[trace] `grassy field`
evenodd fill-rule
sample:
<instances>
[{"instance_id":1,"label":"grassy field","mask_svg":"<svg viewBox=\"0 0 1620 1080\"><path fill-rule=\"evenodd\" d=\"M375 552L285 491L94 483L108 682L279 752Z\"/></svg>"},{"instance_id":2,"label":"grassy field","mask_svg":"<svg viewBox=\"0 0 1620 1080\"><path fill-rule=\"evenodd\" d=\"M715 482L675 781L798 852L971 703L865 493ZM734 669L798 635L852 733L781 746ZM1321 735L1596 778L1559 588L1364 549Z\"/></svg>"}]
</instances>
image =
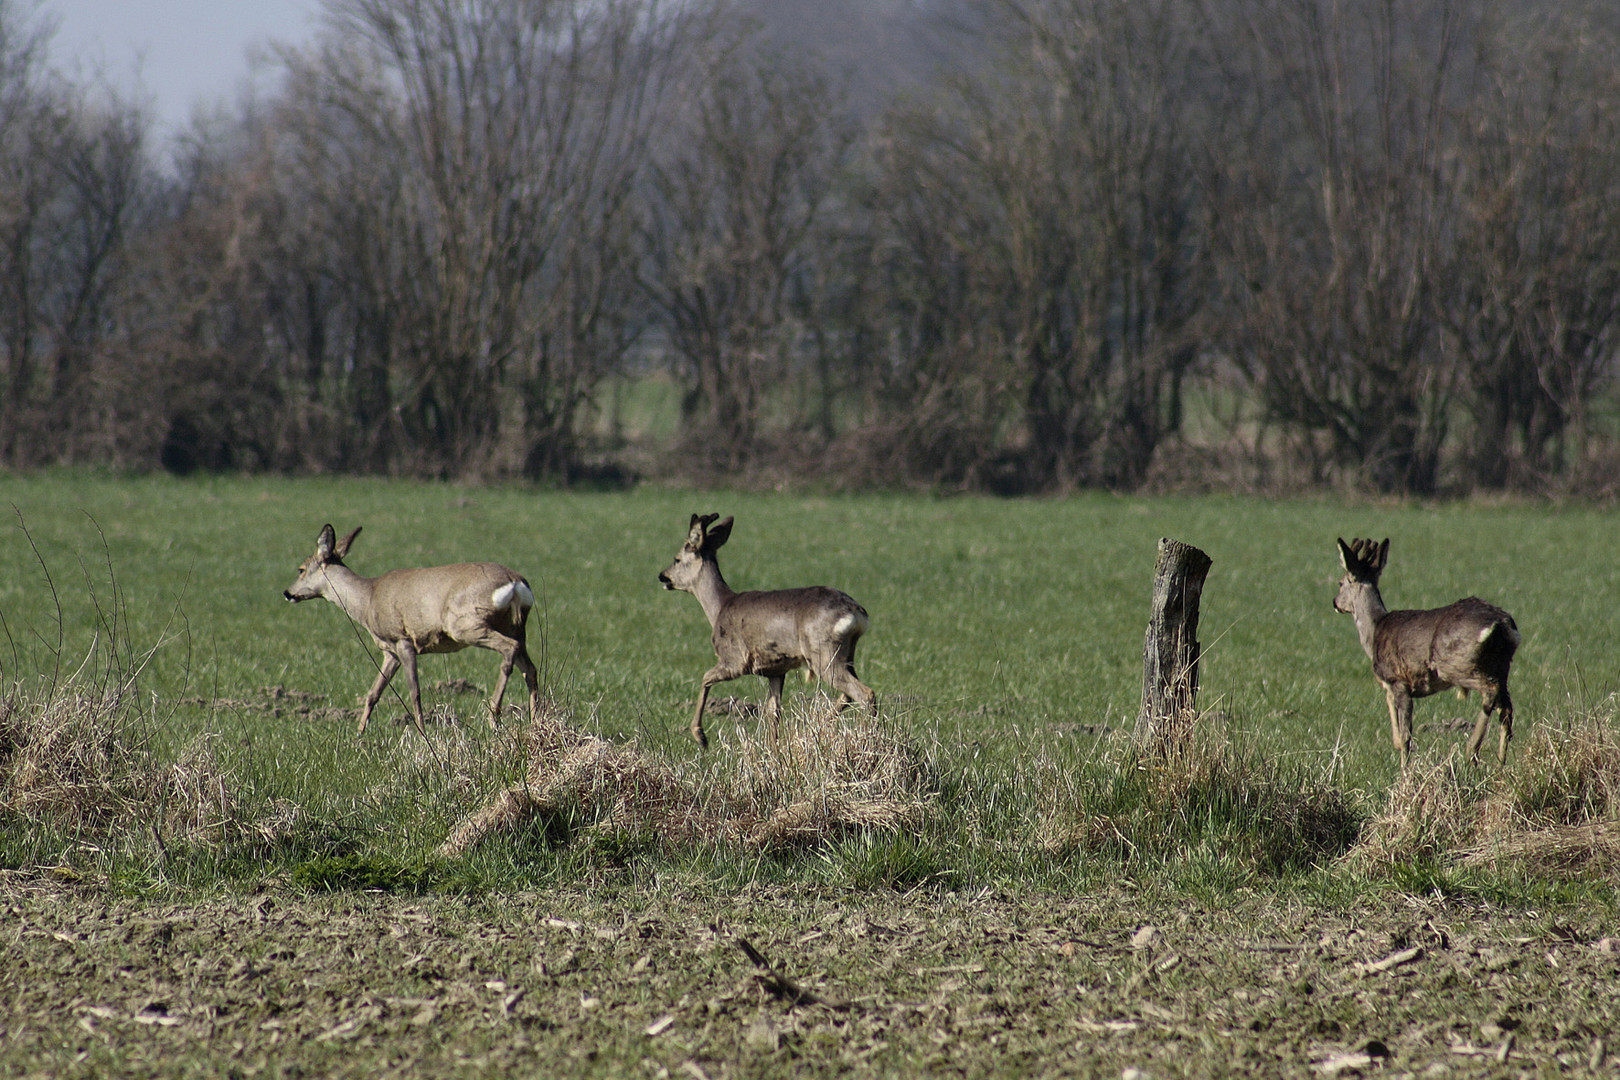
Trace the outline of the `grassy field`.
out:
<instances>
[{"instance_id":1,"label":"grassy field","mask_svg":"<svg viewBox=\"0 0 1620 1080\"><path fill-rule=\"evenodd\" d=\"M1401 1060L1488 1071L1497 1059L1447 1049L1515 1037L1545 1072L1588 1063L1614 1018L1600 995L1570 1023L1526 1014L1552 940L1579 946L1580 987L1614 972L1599 943L1617 934L1612 865L1550 873L1472 858L1464 816L1572 828L1615 815L1608 790L1620 630L1620 582L1605 554L1616 513L1586 506L1270 502L1232 498L1018 500L665 491L594 494L350 480L116 478L76 472L0 479L15 515L0 535L0 668L10 720L56 703L116 710L85 726L136 746L109 811L65 816L13 774L9 809L0 810L0 865L31 965L80 986L78 1007L29 996L10 1018L20 1072L151 1075L211 1072L228 1056L244 1074L385 1073L411 1062L485 1075L572 1045L600 1048L561 1071L756 1075L868 1063L887 1070L989 1074L1018 1060L1061 1073L1293 1071L1379 1043ZM697 511L737 516L721 565L737 589L834 584L872 612L858 667L883 704L876 737L904 765L902 814L788 843L761 841L804 777L759 748L756 677L717 687L731 710L707 721L717 746L704 756L684 734L700 675L713 661L698 603L656 583ZM324 523L365 528L348 561L362 573L476 558L525 572L540 598L529 645L573 743L539 747L512 711L497 735L480 718L498 660L482 650L422 659L424 703L438 720L426 742L404 723L403 679L358 742L356 705L376 670L369 642L334 606L280 598ZM1384 594L1391 606L1433 606L1475 593L1512 610L1525 636L1512 676L1521 734L1507 772L1456 763L1473 705L1445 695L1418 703L1417 769L1401 783L1382 698L1347 617L1334 614L1335 536L1392 537ZM1215 560L1203 598L1203 749L1182 763L1141 762L1126 744L1140 693L1142 639L1157 538L1195 543ZM574 751L595 755L618 787L571 788L567 805L448 860L433 852L467 815ZM487 959L424 984L411 967L375 971L364 940L429 919L427 956L464 932L479 957L505 934L525 941L505 967ZM773 959L810 955L797 977L860 1008L794 1007L753 978L725 927L744 923ZM132 990L101 1005L131 949L169 991L169 1024ZM970 925L1015 924L1023 936L964 951L919 912L950 910ZM856 924L891 927L870 972L829 948ZM1414 986L1433 999L1393 1028L1370 1021L1385 986ZM318 970L265 909L332 930ZM182 1069L144 1058L206 1016L209 1033ZM191 930L258 943L220 970L182 959L208 950ZM1448 961L1361 976L1353 966L1409 947ZM1253 989L1220 1020L1198 1021L1225 980ZM304 987L268 1013L259 968ZM117 927L175 924L152 957ZM1433 927L1465 922L1472 956L1436 947ZM544 929L547 917L613 931L599 938ZM1320 985L1307 1028L1283 1006ZM184 799L232 823L176 821ZM1026 1009L1039 1034L991 1036ZM1598 730L1578 768L1564 737ZM803 718L810 692L792 678L789 714ZM1166 927L1159 946L1131 947L1145 924ZM1464 1017L1446 1012L1459 985L1476 994ZM292 1031L326 1037L289 1058ZM425 1002L455 1023L415 1024ZM672 1041L642 1034L670 1014ZM658 786L661 816L635 813ZM827 790L863 779L833 770ZM63 1045L87 1056L63 1072Z\"/></svg>"},{"instance_id":2,"label":"grassy field","mask_svg":"<svg viewBox=\"0 0 1620 1080\"><path fill-rule=\"evenodd\" d=\"M648 491L625 494L564 494L351 480L113 479L67 474L0 480L0 496L18 511L0 538L0 607L11 633L0 655L10 677L81 662L117 586L128 626L122 645L143 650L162 642L142 683L166 702L201 695L235 700L268 685L315 694L337 706L354 706L375 670L347 620L330 605L289 606L280 597L323 522L366 527L349 561L362 572L475 558L505 562L528 575L542 598L531 652L543 654L548 686L611 738L634 736L661 752L686 753L682 716L711 657L703 615L690 597L662 592L654 577L679 547L690 512L712 510L738 517L721 565L735 588L767 588L819 582L844 588L873 612L873 629L861 646L860 670L914 735L953 747L976 741L994 756L1020 739L1075 742L1070 725L1129 727L1140 695L1141 647L1156 540L1169 535L1200 546L1215 559L1203 600L1204 702L1246 737L1315 764L1338 758L1349 787L1382 787L1395 772L1381 698L1348 620L1330 609L1338 572L1334 536L1393 536L1384 592L1392 606L1433 606L1473 592L1511 609L1526 634L1514 672L1514 696L1528 725L1574 700L1599 701L1620 683L1611 644L1620 638L1620 580L1605 552L1617 515L1597 508L1336 505L1325 500L1278 503L1226 498L1136 499L1097 495L1049 502L898 496L839 497ZM178 712L178 724L215 724L224 735L268 739L280 754L320 744L352 749L342 723L289 729L254 714ZM423 660L426 682L463 678L491 686L493 654L470 652ZM1419 704L1419 722L1465 711L1446 698ZM745 678L724 689L758 699L763 681ZM1453 739L1425 734L1420 749L1441 752Z\"/></svg>"}]
</instances>

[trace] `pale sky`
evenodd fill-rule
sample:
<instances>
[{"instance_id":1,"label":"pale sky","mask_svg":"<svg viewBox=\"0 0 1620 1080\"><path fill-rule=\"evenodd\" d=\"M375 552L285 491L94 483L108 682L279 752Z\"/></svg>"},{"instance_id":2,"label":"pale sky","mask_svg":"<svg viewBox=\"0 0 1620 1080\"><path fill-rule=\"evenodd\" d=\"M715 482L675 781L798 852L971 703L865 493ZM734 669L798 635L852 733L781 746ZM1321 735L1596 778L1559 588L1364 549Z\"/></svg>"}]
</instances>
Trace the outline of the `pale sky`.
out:
<instances>
[{"instance_id":1,"label":"pale sky","mask_svg":"<svg viewBox=\"0 0 1620 1080\"><path fill-rule=\"evenodd\" d=\"M312 37L318 0L43 0L38 14L57 23L52 52L56 66L68 73L102 70L113 84L126 92L142 86L157 119L160 140L188 121L196 105L232 102L250 71L249 53L273 40L300 43Z\"/></svg>"}]
</instances>

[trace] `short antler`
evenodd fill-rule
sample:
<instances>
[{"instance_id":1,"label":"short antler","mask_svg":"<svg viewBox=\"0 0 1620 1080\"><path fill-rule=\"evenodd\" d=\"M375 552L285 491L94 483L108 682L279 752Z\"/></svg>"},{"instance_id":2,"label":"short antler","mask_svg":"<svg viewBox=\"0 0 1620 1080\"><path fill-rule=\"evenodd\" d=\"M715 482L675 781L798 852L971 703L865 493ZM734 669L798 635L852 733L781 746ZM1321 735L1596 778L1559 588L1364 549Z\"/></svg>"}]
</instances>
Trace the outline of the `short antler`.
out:
<instances>
[{"instance_id":1,"label":"short antler","mask_svg":"<svg viewBox=\"0 0 1620 1080\"><path fill-rule=\"evenodd\" d=\"M1347 572L1360 579L1376 579L1387 565L1389 541L1386 537L1381 543L1368 538L1355 538L1347 544L1342 538L1337 541L1343 565Z\"/></svg>"}]
</instances>

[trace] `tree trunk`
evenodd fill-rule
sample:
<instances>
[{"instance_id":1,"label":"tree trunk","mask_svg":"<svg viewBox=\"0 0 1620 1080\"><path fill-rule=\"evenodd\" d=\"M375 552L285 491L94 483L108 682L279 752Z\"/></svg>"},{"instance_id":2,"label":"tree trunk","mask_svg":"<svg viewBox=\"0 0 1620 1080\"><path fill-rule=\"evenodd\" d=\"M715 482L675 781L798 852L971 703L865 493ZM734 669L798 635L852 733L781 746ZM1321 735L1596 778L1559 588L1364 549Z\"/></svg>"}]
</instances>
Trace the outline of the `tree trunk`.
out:
<instances>
[{"instance_id":1,"label":"tree trunk","mask_svg":"<svg viewBox=\"0 0 1620 1080\"><path fill-rule=\"evenodd\" d=\"M1165 752L1175 747L1189 731L1196 706L1200 646L1197 637L1201 593L1212 559L1198 548L1164 537L1159 542L1149 623L1145 638L1143 698L1135 733L1136 745Z\"/></svg>"}]
</instances>

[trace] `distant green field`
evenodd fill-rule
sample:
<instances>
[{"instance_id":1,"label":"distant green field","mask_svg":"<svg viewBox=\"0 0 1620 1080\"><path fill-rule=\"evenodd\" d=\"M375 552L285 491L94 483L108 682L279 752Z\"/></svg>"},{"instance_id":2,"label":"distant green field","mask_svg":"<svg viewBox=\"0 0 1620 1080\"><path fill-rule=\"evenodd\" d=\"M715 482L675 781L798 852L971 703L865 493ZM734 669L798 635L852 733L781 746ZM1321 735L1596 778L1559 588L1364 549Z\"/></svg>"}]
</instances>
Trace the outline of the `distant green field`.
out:
<instances>
[{"instance_id":1,"label":"distant green field","mask_svg":"<svg viewBox=\"0 0 1620 1080\"><path fill-rule=\"evenodd\" d=\"M1016 772L1021 751L1085 752L1098 726L1129 728L1140 693L1142 639L1157 538L1169 535L1200 546L1214 558L1203 602L1203 699L1237 733L1270 752L1322 766L1351 787L1381 788L1396 771L1382 699L1347 617L1334 614L1335 536L1393 537L1384 595L1392 607L1438 605L1473 592L1510 609L1525 633L1512 684L1523 731L1572 703L1592 703L1616 690L1615 642L1620 640L1620 581L1607 552L1617 514L1603 509L1533 505L1339 505L1326 499L1280 502L1225 497L1002 500L904 495L820 496L642 490L627 494L580 494L352 479L123 478L64 473L0 479L0 497L17 509L0 538L0 607L10 639L0 643L7 678L80 665L117 590L128 625L123 646L157 650L141 685L159 701L244 698L273 685L354 706L375 670L357 630L330 604L287 605L280 596L323 522L365 528L349 560L361 572L473 559L500 561L527 573L542 601L530 642L549 689L609 738L637 737L644 746L678 757L695 754L683 731L699 674L712 662L704 616L690 596L662 591L654 578L680 545L690 512L715 511L738 518L721 565L734 588L766 588L823 583L849 591L873 613L872 629L860 646L860 670L896 721L948 761L968 755ZM291 724L228 706L174 710L177 729L210 729L250 746L261 769L336 785L355 748L350 721ZM423 687L462 677L489 691L496 657L474 650L422 661ZM1418 704L1419 725L1472 712L1449 695ZM1463 736L1419 727L1419 754L1444 755ZM476 721L479 698L428 694ZM762 698L763 680L745 677L718 692ZM379 719L403 713L396 696Z\"/></svg>"}]
</instances>

